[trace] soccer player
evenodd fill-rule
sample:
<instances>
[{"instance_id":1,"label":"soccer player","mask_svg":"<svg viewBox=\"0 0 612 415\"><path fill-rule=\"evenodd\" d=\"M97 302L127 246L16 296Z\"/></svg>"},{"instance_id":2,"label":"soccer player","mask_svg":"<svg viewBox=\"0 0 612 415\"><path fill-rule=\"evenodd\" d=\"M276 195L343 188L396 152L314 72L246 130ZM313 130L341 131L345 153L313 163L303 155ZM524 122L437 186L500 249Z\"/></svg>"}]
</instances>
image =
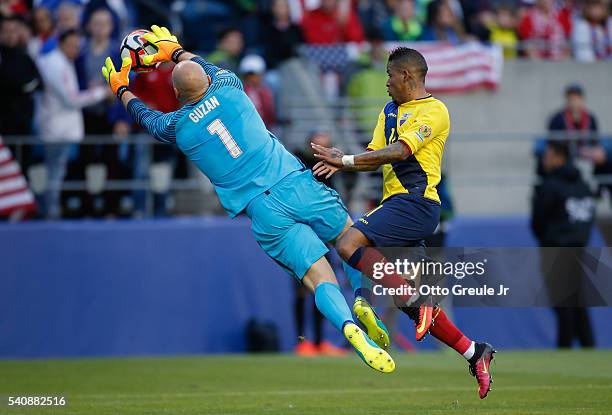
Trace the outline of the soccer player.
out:
<instances>
[{"instance_id":1,"label":"soccer player","mask_svg":"<svg viewBox=\"0 0 612 415\"><path fill-rule=\"evenodd\" d=\"M424 239L433 233L439 221L440 201L436 187L440 181L442 156L450 125L447 107L425 90L425 77L428 69L424 57L416 50L400 46L389 55L387 70L388 75L387 90L392 99L380 113L373 137L365 153L354 155L346 155L337 148L327 148L313 144L315 156L321 160L313 169L314 174L329 177L339 170L362 171L372 171L382 166L384 185L382 204L365 215L340 237L336 246L342 258L351 266L372 277L372 263L387 260L380 252L370 247L424 247ZM415 321L417 340L421 340L428 332L461 354L468 360L471 373L478 379L480 399L486 397L491 385L490 363L495 352L490 344L471 341L451 322L439 307L425 303L419 307L407 307L410 302L409 294L395 303ZM401 284L399 275L390 275L389 278Z\"/></svg>"},{"instance_id":2,"label":"soccer player","mask_svg":"<svg viewBox=\"0 0 612 415\"><path fill-rule=\"evenodd\" d=\"M119 72L108 57L101 72L111 88L136 122L142 126L157 140L174 144L210 179L225 210L232 218L244 211L252 222L252 231L261 248L282 267L295 276L314 293L316 305L321 312L347 339L364 362L377 371L388 373L394 370L395 364L390 355L378 345L356 325L330 265L324 257L328 250L324 242L335 240L353 224L336 191L322 184L269 132L246 94L238 77L230 71L224 70L183 49L175 37L166 29L154 25L145 38L158 48L157 54L142 57L145 65L172 60L177 64L172 73L173 87L182 108L174 112L164 113L149 109L128 89L131 60L127 57L123 61ZM383 346L389 346L388 333L377 326L366 327ZM359 280L362 275L353 269L351 280Z\"/></svg>"}]
</instances>

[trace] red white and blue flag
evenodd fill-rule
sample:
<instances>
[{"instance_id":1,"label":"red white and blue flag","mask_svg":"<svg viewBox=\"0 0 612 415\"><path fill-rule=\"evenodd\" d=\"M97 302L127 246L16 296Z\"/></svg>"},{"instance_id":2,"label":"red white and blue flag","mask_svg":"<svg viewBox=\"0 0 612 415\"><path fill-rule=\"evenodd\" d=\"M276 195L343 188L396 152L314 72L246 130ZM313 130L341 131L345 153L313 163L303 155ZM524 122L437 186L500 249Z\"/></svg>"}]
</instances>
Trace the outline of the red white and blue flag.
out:
<instances>
[{"instance_id":1,"label":"red white and blue flag","mask_svg":"<svg viewBox=\"0 0 612 415\"><path fill-rule=\"evenodd\" d=\"M428 72L426 80L427 91L434 93L459 93L472 91L480 88L491 89L497 88L501 80L503 64L503 58L502 49L496 45L485 45L478 42L471 42L455 45L439 42L387 42L384 47L390 51L399 45L414 48L423 54L428 64ZM309 60L317 63L321 70L342 73L350 63L355 60L368 44L336 44L334 45L305 45L300 48L300 54Z\"/></svg>"},{"instance_id":2,"label":"red white and blue flag","mask_svg":"<svg viewBox=\"0 0 612 415\"><path fill-rule=\"evenodd\" d=\"M29 188L26 180L22 173L19 165L14 159L8 147L5 147L0 137L0 217L7 217L18 211L22 212L26 216L32 213L36 210L36 206L34 196Z\"/></svg>"}]
</instances>

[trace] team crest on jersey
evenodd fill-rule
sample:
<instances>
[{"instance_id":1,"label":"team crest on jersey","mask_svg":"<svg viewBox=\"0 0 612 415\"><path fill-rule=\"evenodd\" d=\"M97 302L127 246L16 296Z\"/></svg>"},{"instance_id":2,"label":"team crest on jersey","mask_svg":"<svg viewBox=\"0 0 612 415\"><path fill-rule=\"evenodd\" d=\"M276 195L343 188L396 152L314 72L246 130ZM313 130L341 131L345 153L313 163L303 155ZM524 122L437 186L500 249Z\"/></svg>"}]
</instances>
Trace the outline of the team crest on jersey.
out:
<instances>
[{"instance_id":1,"label":"team crest on jersey","mask_svg":"<svg viewBox=\"0 0 612 415\"><path fill-rule=\"evenodd\" d=\"M430 126L426 125L421 125L419 128L418 132L416 134L418 138L422 141L427 138L431 136L432 130Z\"/></svg>"},{"instance_id":2,"label":"team crest on jersey","mask_svg":"<svg viewBox=\"0 0 612 415\"><path fill-rule=\"evenodd\" d=\"M401 117L399 123L401 127L408 119L412 114L413 113L404 113Z\"/></svg>"}]
</instances>

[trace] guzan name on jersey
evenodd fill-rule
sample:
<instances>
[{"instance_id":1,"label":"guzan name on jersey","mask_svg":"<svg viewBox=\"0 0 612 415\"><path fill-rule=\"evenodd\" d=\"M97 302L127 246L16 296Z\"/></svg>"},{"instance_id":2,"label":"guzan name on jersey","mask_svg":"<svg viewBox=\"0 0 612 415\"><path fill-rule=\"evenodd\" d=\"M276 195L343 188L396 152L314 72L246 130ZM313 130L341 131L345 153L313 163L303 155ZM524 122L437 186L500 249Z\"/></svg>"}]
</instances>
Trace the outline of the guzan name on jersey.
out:
<instances>
[{"instance_id":1,"label":"guzan name on jersey","mask_svg":"<svg viewBox=\"0 0 612 415\"><path fill-rule=\"evenodd\" d=\"M201 104L195 108L189 113L189 117L192 122L197 123L202 119L212 110L220 106L221 105L215 96L213 96L206 100Z\"/></svg>"}]
</instances>

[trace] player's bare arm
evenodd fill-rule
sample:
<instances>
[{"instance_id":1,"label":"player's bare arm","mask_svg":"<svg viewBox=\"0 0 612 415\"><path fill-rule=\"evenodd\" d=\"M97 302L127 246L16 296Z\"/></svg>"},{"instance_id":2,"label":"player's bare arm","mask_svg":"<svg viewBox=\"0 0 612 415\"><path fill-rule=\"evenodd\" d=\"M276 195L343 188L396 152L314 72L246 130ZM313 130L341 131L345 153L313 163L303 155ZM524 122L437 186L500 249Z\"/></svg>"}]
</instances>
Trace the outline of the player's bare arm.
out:
<instances>
[{"instance_id":1,"label":"player's bare arm","mask_svg":"<svg viewBox=\"0 0 612 415\"><path fill-rule=\"evenodd\" d=\"M404 160L411 155L411 150L407 145L401 142L397 142L375 151L369 151L356 155L346 155L340 150L334 147L328 148L315 144L311 144L315 157L322 160L313 167L314 176L320 176L325 175L327 179L339 170L352 171L372 171L377 170L380 166L398 161Z\"/></svg>"}]
</instances>

